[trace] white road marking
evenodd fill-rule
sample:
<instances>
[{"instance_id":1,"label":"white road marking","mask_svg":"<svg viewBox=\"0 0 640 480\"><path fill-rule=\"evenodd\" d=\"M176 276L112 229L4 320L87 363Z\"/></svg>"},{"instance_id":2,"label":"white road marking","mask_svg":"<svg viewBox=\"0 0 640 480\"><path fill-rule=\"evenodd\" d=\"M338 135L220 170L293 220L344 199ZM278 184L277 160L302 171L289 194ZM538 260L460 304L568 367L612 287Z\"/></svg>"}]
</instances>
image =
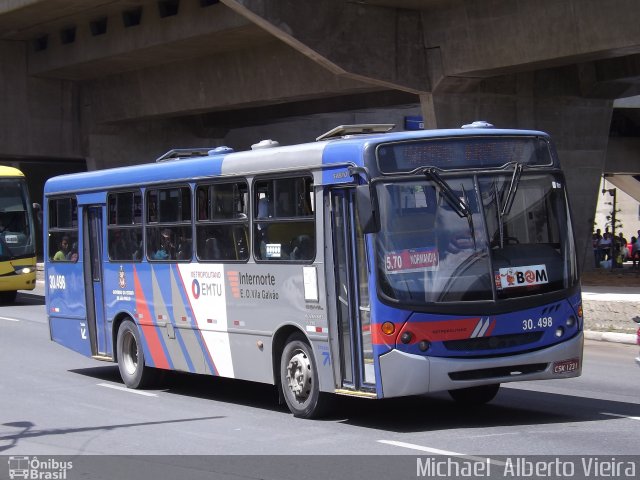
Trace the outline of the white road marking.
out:
<instances>
[{"instance_id":1,"label":"white road marking","mask_svg":"<svg viewBox=\"0 0 640 480\"><path fill-rule=\"evenodd\" d=\"M492 437L501 436L516 435L520 435L520 433L518 432L506 432L504 433L487 434L481 435L474 435L467 437L470 438L479 438Z\"/></svg>"},{"instance_id":2,"label":"white road marking","mask_svg":"<svg viewBox=\"0 0 640 480\"><path fill-rule=\"evenodd\" d=\"M454 456L463 457L474 461L485 462L489 461L492 465L504 466L505 463L485 457L478 457L456 452L443 450L409 443L389 440L377 440L381 443L395 446L405 448L431 453L437 455Z\"/></svg>"},{"instance_id":3,"label":"white road marking","mask_svg":"<svg viewBox=\"0 0 640 480\"><path fill-rule=\"evenodd\" d=\"M640 421L640 417L634 416L630 416L618 414L603 412L601 412L601 414L611 416L617 417L630 419L638 421Z\"/></svg>"},{"instance_id":4,"label":"white road marking","mask_svg":"<svg viewBox=\"0 0 640 480\"><path fill-rule=\"evenodd\" d=\"M15 322L20 322L20 320L18 319L6 317L0 317L0 320L3 320Z\"/></svg>"},{"instance_id":5,"label":"white road marking","mask_svg":"<svg viewBox=\"0 0 640 480\"><path fill-rule=\"evenodd\" d=\"M138 394L139 395L157 397L157 394L142 391L133 389L129 389L129 388L118 385L114 385L105 383L99 383L98 386L100 386L117 390L124 391L128 393Z\"/></svg>"}]
</instances>

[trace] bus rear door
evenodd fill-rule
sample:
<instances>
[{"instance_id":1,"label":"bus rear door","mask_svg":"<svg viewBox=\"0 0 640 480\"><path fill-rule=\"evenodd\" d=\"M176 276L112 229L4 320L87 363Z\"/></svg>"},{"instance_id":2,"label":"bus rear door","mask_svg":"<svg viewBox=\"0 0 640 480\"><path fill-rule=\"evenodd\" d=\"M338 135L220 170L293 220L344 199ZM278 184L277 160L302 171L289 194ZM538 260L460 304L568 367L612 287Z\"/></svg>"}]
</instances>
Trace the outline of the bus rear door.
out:
<instances>
[{"instance_id":1,"label":"bus rear door","mask_svg":"<svg viewBox=\"0 0 640 480\"><path fill-rule=\"evenodd\" d=\"M353 189L332 190L331 199L334 264L338 320L342 389L371 393L375 392L375 375L371 334L367 264L363 236L357 233L355 214L355 197Z\"/></svg>"}]
</instances>

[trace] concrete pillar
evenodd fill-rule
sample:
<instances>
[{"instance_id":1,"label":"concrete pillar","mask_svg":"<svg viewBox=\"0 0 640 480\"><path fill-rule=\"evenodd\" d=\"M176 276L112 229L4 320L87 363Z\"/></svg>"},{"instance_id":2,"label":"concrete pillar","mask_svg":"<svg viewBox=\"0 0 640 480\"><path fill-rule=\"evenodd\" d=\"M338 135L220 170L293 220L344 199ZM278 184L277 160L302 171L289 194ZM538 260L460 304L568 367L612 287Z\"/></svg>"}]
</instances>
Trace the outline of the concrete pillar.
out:
<instances>
[{"instance_id":1,"label":"concrete pillar","mask_svg":"<svg viewBox=\"0 0 640 480\"><path fill-rule=\"evenodd\" d=\"M567 187L572 208L578 258L581 269L591 270L594 264L591 239L600 179L604 166L613 104L612 100L587 98L581 97L576 89L570 71L559 69L513 75L482 81L474 91L463 93L434 93L421 95L422 110L427 128L456 128L476 120L485 120L498 127L542 130L550 134L554 140L567 181Z\"/></svg>"},{"instance_id":2,"label":"concrete pillar","mask_svg":"<svg viewBox=\"0 0 640 480\"><path fill-rule=\"evenodd\" d=\"M20 42L0 41L0 157L9 158L81 158L78 117L78 89L72 82L31 77L27 73L27 44Z\"/></svg>"}]
</instances>

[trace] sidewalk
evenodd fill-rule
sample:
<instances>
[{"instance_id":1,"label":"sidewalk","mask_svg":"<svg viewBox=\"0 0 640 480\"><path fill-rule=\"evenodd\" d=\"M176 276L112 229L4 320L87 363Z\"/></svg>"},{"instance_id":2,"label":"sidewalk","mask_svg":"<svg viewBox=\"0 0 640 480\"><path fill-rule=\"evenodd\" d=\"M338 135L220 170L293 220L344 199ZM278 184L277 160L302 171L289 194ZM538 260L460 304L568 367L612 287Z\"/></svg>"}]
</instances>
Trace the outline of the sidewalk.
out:
<instances>
[{"instance_id":1,"label":"sidewalk","mask_svg":"<svg viewBox=\"0 0 640 480\"><path fill-rule=\"evenodd\" d=\"M621 268L610 270L598 269L594 271L586 272L582 275L582 294L585 323L585 338L597 340L613 341L621 343L636 344L636 333L638 325L633 322L633 318L640 315L640 272L631 269L631 264L626 264Z\"/></svg>"}]
</instances>

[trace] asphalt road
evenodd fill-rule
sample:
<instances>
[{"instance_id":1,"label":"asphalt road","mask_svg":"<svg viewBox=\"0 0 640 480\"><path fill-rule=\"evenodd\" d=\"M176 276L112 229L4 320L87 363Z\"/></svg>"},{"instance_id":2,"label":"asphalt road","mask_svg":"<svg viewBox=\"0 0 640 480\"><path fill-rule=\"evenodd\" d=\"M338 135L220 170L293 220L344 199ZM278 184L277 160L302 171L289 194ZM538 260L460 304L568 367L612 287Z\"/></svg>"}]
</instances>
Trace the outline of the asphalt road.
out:
<instances>
[{"instance_id":1,"label":"asphalt road","mask_svg":"<svg viewBox=\"0 0 640 480\"><path fill-rule=\"evenodd\" d=\"M638 346L586 341L583 375L575 379L519 383L503 387L494 401L484 407L468 408L452 402L446 394L378 401L340 397L333 415L321 421L298 420L277 404L273 387L246 382L182 374L168 374L161 388L144 391L126 390L119 377L117 365L90 360L50 341L42 296L20 293L17 305L0 307L0 455L132 455L341 455L375 455L372 465L391 455L469 455L494 458L513 455L590 455L607 456L638 455L640 442L640 368L634 362ZM266 470L256 478L270 478ZM410 469L415 479L415 460ZM6 473L0 464L0 479Z\"/></svg>"}]
</instances>

